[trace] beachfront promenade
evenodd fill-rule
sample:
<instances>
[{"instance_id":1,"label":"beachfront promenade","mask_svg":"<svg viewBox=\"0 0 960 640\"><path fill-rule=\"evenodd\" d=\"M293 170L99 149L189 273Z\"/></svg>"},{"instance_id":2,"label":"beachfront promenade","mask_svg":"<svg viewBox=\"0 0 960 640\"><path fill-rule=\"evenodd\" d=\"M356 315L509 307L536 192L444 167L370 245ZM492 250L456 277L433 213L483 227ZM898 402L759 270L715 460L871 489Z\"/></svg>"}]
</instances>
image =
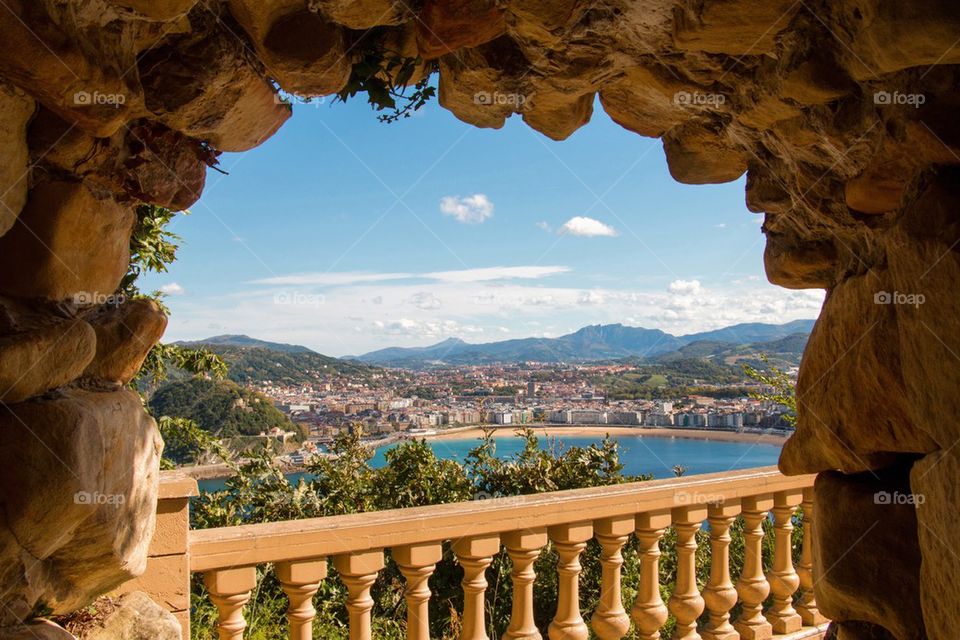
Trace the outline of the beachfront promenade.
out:
<instances>
[{"instance_id":1,"label":"beachfront promenade","mask_svg":"<svg viewBox=\"0 0 960 640\"><path fill-rule=\"evenodd\" d=\"M818 610L813 593L813 475L787 477L770 467L515 497L312 519L189 531L187 513L188 497L196 493L196 481L176 472L164 476L157 531L146 573L125 588L145 591L189 625L190 574L200 574L219 613L218 629L220 640L241 640L247 626L243 611L256 585L257 568L271 563L288 598L289 637L294 640L312 639L313 600L331 562L346 586L351 640L371 640L371 588L389 553L405 578L408 614L407 637L412 640L429 640L428 605L431 594L427 581L448 544L464 572L461 640L488 640L484 601L487 584L484 576L495 555L506 552L513 564L514 601L505 640L542 638L534 625L534 562L549 540L558 553L558 608L548 633L550 640L587 640L591 629L600 640L620 640L633 624L639 639L656 640L670 615L677 621L673 638L719 640L823 637L826 621ZM587 621L582 617L578 586L581 554L591 538L601 544L602 587L599 605ZM636 598L627 608L621 602L623 547L632 533L638 538L641 566ZM670 526L676 530L677 576L668 602L661 600L659 560L665 532ZM730 573L730 528L739 515L745 520L744 568L735 584ZM709 522L710 577L702 592L696 582L697 531ZM762 522L773 515L774 559L766 571L761 559L765 533ZM797 508L802 508L803 545L799 561L795 565L791 540ZM706 611L708 620L698 628L698 620Z\"/></svg>"}]
</instances>

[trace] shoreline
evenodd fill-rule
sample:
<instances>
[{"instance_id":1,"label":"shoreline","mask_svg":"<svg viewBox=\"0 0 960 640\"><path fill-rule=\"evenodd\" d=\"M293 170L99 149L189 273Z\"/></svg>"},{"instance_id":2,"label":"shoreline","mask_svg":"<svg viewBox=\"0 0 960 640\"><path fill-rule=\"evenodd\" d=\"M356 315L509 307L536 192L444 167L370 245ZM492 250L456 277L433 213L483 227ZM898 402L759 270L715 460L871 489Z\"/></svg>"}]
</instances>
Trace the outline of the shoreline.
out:
<instances>
[{"instance_id":1,"label":"shoreline","mask_svg":"<svg viewBox=\"0 0 960 640\"><path fill-rule=\"evenodd\" d=\"M600 425L518 425L492 425L485 428L495 430L494 437L515 437L517 429L530 428L539 436L554 437L602 437L607 434L614 436L644 436L666 438L678 438L727 442L743 442L782 445L789 436L762 432L739 432L704 429L657 427L639 427ZM439 432L435 435L424 437L428 440L453 440L479 438L483 436L484 429L477 426L459 429L454 432Z\"/></svg>"},{"instance_id":2,"label":"shoreline","mask_svg":"<svg viewBox=\"0 0 960 640\"><path fill-rule=\"evenodd\" d=\"M486 425L482 427L474 425L446 429L433 434L409 439L442 440L462 440L481 439L485 430L493 430L495 438L516 437L517 429L531 428L537 436L551 438L576 437L595 437L601 440L605 435L687 439L726 442L745 442L759 444L782 445L789 436L773 433L751 432L737 432L717 430L659 427L638 427L599 425ZM179 467L177 470L197 480L230 478L229 468L223 464ZM381 440L367 443L370 448L377 448L408 439L395 434ZM296 473L305 471L304 467L281 463L284 473Z\"/></svg>"}]
</instances>

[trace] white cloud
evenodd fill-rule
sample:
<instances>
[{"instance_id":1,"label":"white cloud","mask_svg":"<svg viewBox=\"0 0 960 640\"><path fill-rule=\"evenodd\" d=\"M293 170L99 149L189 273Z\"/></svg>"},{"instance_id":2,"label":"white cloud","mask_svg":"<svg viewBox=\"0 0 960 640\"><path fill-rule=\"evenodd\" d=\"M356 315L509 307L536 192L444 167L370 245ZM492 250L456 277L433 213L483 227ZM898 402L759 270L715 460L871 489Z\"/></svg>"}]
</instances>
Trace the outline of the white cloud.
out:
<instances>
[{"instance_id":1,"label":"white cloud","mask_svg":"<svg viewBox=\"0 0 960 640\"><path fill-rule=\"evenodd\" d=\"M418 292L411 297L410 302L418 308L424 310L436 310L441 308L442 304L440 300L430 292Z\"/></svg>"},{"instance_id":2,"label":"white cloud","mask_svg":"<svg viewBox=\"0 0 960 640\"><path fill-rule=\"evenodd\" d=\"M668 290L672 293L684 295L697 295L701 290L701 283L697 280L688 280L676 279L668 285Z\"/></svg>"},{"instance_id":3,"label":"white cloud","mask_svg":"<svg viewBox=\"0 0 960 640\"><path fill-rule=\"evenodd\" d=\"M478 282L515 279L536 279L569 272L571 268L563 266L542 266L531 265L527 266L501 267L493 267L434 272L423 274L423 277L444 282Z\"/></svg>"},{"instance_id":4,"label":"white cloud","mask_svg":"<svg viewBox=\"0 0 960 640\"><path fill-rule=\"evenodd\" d=\"M163 285L158 289L161 293L172 296L178 295L182 295L185 293L185 289L178 283L175 282Z\"/></svg>"},{"instance_id":5,"label":"white cloud","mask_svg":"<svg viewBox=\"0 0 960 640\"><path fill-rule=\"evenodd\" d=\"M494 215L494 205L486 195L478 193L467 197L453 196L443 197L440 202L440 209L443 214L452 217L462 224L480 224Z\"/></svg>"},{"instance_id":6,"label":"white cloud","mask_svg":"<svg viewBox=\"0 0 960 640\"><path fill-rule=\"evenodd\" d=\"M478 282L517 279L536 279L569 272L570 267L554 265L522 265L505 267L486 267L419 273L385 272L313 272L283 275L254 280L252 284L262 285L303 286L342 286L368 284L404 280L432 280L444 282Z\"/></svg>"},{"instance_id":7,"label":"white cloud","mask_svg":"<svg viewBox=\"0 0 960 640\"><path fill-rule=\"evenodd\" d=\"M605 300L604 295L596 291L584 291L579 297L577 302L581 305L587 305L602 304Z\"/></svg>"},{"instance_id":8,"label":"white cloud","mask_svg":"<svg viewBox=\"0 0 960 640\"><path fill-rule=\"evenodd\" d=\"M618 235L618 232L612 227L595 219L583 216L574 216L559 228L558 233L584 237L613 237Z\"/></svg>"},{"instance_id":9,"label":"white cloud","mask_svg":"<svg viewBox=\"0 0 960 640\"><path fill-rule=\"evenodd\" d=\"M403 273L342 272L306 272L253 280L251 284L274 285L331 286L378 282L416 277L415 274Z\"/></svg>"},{"instance_id":10,"label":"white cloud","mask_svg":"<svg viewBox=\"0 0 960 640\"><path fill-rule=\"evenodd\" d=\"M536 223L536 227L548 233L552 232L552 227L548 222L544 221L539 221Z\"/></svg>"},{"instance_id":11,"label":"white cloud","mask_svg":"<svg viewBox=\"0 0 960 640\"><path fill-rule=\"evenodd\" d=\"M714 225L714 228L720 229L724 229L727 228L727 224L725 223L721 223Z\"/></svg>"}]
</instances>

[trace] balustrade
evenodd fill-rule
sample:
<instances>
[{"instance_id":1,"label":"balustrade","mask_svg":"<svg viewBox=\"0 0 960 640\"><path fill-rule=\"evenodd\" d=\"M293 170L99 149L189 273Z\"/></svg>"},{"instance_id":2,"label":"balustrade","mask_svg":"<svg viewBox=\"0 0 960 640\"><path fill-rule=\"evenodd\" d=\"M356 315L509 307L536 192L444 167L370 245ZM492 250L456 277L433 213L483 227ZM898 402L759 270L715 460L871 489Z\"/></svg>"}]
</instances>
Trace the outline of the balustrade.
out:
<instances>
[{"instance_id":1,"label":"balustrade","mask_svg":"<svg viewBox=\"0 0 960 640\"><path fill-rule=\"evenodd\" d=\"M447 541L463 571L460 640L491 640L486 611L487 572L498 553L506 553L512 564L513 597L509 622L500 640L543 640L535 621L534 563L548 544L557 552L557 611L547 629L548 640L588 640L591 628L599 640L621 640L632 628L640 640L658 640L671 614L675 622L673 638L683 640L765 640L769 638L821 638L826 626L812 593L813 477L787 478L770 468L488 501L190 532L189 559L192 571L203 573L208 592L219 613L219 640L241 640L248 628L242 612L257 584L256 565L272 565L287 599L290 640L310 640L315 613L313 601L326 574L328 557L346 587L350 640L371 640L372 587L384 565L384 549L389 551L404 579L408 640L430 640L429 580L442 556L442 544ZM579 597L583 552L593 538L600 546L601 590L591 617L585 621ZM676 577L667 603L663 600L660 562L666 531L675 531ZM630 587L636 594L628 615L623 603L624 548L634 535L640 576ZM732 582L730 560L731 532L739 515L743 521L744 564L736 584ZM709 535L709 577L704 585L697 584L698 533L706 522ZM804 539L799 561L794 567L792 538L796 508L802 508ZM765 521L772 521L774 551L766 568L762 557ZM690 496L709 496L705 504L690 503ZM773 604L763 610L769 595Z\"/></svg>"}]
</instances>

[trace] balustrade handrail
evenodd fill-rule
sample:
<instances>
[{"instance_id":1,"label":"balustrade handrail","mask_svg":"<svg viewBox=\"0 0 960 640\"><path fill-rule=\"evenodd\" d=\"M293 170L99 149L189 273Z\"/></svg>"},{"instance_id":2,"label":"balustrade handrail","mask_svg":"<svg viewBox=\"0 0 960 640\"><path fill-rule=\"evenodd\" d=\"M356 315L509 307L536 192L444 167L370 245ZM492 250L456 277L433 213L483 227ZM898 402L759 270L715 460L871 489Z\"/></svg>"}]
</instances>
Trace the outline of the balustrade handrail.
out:
<instances>
[{"instance_id":1,"label":"balustrade handrail","mask_svg":"<svg viewBox=\"0 0 960 640\"><path fill-rule=\"evenodd\" d=\"M745 470L520 496L335 516L189 531L190 571L196 572L323 557L500 533L671 510L675 508L726 502L813 487L814 475L784 477L774 466Z\"/></svg>"}]
</instances>

